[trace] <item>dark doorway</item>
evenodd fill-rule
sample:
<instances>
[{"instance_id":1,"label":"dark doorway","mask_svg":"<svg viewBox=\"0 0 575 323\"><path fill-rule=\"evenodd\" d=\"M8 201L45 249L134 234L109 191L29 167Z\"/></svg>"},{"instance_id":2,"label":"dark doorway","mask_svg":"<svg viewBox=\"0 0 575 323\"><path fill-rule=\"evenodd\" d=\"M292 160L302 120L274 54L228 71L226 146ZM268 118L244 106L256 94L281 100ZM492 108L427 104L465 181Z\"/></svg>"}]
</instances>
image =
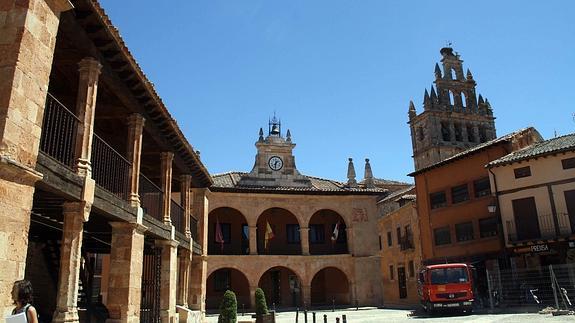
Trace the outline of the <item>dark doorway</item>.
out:
<instances>
[{"instance_id":1,"label":"dark doorway","mask_svg":"<svg viewBox=\"0 0 575 323\"><path fill-rule=\"evenodd\" d=\"M564 192L566 205L567 206L567 210L569 217L571 229L572 232L575 232L575 190L569 190L571 191L566 191Z\"/></svg>"},{"instance_id":2,"label":"dark doorway","mask_svg":"<svg viewBox=\"0 0 575 323\"><path fill-rule=\"evenodd\" d=\"M398 267L398 278L399 298L403 299L407 297L407 292L406 279L405 268L403 267Z\"/></svg>"},{"instance_id":3,"label":"dark doorway","mask_svg":"<svg viewBox=\"0 0 575 323\"><path fill-rule=\"evenodd\" d=\"M527 240L541 238L540 230L534 197L528 197L530 198L517 199L512 201L513 210L517 235L518 240Z\"/></svg>"},{"instance_id":4,"label":"dark doorway","mask_svg":"<svg viewBox=\"0 0 575 323\"><path fill-rule=\"evenodd\" d=\"M281 271L277 270L271 272L272 290L272 302L277 305L282 305L281 300L281 287L280 272Z\"/></svg>"}]
</instances>

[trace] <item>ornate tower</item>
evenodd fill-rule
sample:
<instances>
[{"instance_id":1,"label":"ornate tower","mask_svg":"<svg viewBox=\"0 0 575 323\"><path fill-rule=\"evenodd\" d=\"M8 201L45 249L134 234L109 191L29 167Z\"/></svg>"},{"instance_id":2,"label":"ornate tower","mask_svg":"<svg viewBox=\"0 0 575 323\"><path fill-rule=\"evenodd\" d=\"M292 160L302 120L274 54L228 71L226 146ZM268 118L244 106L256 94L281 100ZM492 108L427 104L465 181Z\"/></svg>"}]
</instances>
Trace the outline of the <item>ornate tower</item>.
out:
<instances>
[{"instance_id":1,"label":"ornate tower","mask_svg":"<svg viewBox=\"0 0 575 323\"><path fill-rule=\"evenodd\" d=\"M496 138L496 133L493 112L488 100L476 95L476 83L469 69L464 75L461 57L448 46L440 50L442 57L443 72L438 64L435 65L435 86L431 85L431 94L425 89L423 104L424 110L419 116L412 101L410 101L408 114L412 140L413 156L416 170L426 167L474 146Z\"/></svg>"},{"instance_id":2,"label":"ornate tower","mask_svg":"<svg viewBox=\"0 0 575 323\"><path fill-rule=\"evenodd\" d=\"M237 185L260 187L264 186L271 187L311 187L311 181L306 177L300 174L296 168L293 153L293 149L296 145L292 143L290 130L288 129L286 134L286 138L282 138L281 127L281 123L275 116L269 121L268 128L268 136L264 138L263 129L260 128L258 141L256 142L257 152L255 164L251 172L243 176Z\"/></svg>"}]
</instances>

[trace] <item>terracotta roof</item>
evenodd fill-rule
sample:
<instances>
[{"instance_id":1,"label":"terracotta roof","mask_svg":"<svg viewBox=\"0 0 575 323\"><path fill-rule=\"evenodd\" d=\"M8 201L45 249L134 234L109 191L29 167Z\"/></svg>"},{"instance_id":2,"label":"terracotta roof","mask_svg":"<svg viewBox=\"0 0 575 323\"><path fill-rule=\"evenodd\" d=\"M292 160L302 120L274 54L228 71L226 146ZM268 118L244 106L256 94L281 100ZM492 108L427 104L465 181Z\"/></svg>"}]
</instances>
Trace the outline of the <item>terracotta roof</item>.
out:
<instances>
[{"instance_id":1,"label":"terracotta roof","mask_svg":"<svg viewBox=\"0 0 575 323\"><path fill-rule=\"evenodd\" d=\"M388 190L383 188L367 188L363 185L353 188L349 187L344 183L332 180L311 176L303 175L311 181L311 187L282 187L260 186L247 186L238 184L242 176L249 173L233 171L220 174L212 174L213 184L209 189L213 191L247 191L270 192L302 192L335 193L358 194L363 194L376 195L388 193Z\"/></svg>"},{"instance_id":2,"label":"terracotta roof","mask_svg":"<svg viewBox=\"0 0 575 323\"><path fill-rule=\"evenodd\" d=\"M396 200L405 196L412 195L415 197L415 194L408 194L413 192L415 192L415 185L410 185L410 186L392 193L379 200L378 203L383 203L391 201L396 201Z\"/></svg>"},{"instance_id":3,"label":"terracotta roof","mask_svg":"<svg viewBox=\"0 0 575 323\"><path fill-rule=\"evenodd\" d=\"M536 132L535 128L529 127L511 133L495 139L485 142L456 154L443 160L429 166L419 169L407 175L410 176L415 176L424 172L458 160L464 158L468 156L482 151L492 146L512 140L514 137L534 131Z\"/></svg>"},{"instance_id":4,"label":"terracotta roof","mask_svg":"<svg viewBox=\"0 0 575 323\"><path fill-rule=\"evenodd\" d=\"M95 12L100 23L107 34L113 41L120 51L123 57L128 62L129 68L136 74L143 92L148 94L151 98L152 103L141 104L146 108L153 107L155 112L159 112L159 115L146 122L162 122L167 125L166 130L173 133L177 137L176 141L172 142L175 154L180 154L184 160L194 172L193 177L202 179L202 184L208 186L213 182L206 167L204 166L195 150L181 131L176 121L171 115L160 97L157 93L152 82L151 83L127 47L118 30L112 23L110 19L100 4L97 0L77 0L72 3L77 7L79 3L86 4ZM113 45L104 45L108 48ZM166 138L170 141L174 138ZM144 94L140 97L146 96Z\"/></svg>"},{"instance_id":5,"label":"terracotta roof","mask_svg":"<svg viewBox=\"0 0 575 323\"><path fill-rule=\"evenodd\" d=\"M568 151L575 151L575 133L570 134L536 143L530 146L511 153L496 160L489 163L487 167L499 166L542 156Z\"/></svg>"}]
</instances>

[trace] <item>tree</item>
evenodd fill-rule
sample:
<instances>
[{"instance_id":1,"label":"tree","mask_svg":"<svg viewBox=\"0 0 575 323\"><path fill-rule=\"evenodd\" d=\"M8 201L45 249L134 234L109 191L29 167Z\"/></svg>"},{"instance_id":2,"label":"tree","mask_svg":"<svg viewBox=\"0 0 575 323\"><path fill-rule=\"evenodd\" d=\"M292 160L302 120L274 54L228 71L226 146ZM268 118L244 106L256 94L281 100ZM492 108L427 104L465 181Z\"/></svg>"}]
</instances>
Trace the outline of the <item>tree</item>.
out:
<instances>
[{"instance_id":1,"label":"tree","mask_svg":"<svg viewBox=\"0 0 575 323\"><path fill-rule=\"evenodd\" d=\"M255 292L255 305L256 315L259 316L263 315L268 314L268 310L264 292L261 288L257 288Z\"/></svg>"},{"instance_id":2,"label":"tree","mask_svg":"<svg viewBox=\"0 0 575 323\"><path fill-rule=\"evenodd\" d=\"M218 323L236 323L237 319L237 302L235 293L233 291L227 290L224 294L222 301L220 305L219 312Z\"/></svg>"}]
</instances>

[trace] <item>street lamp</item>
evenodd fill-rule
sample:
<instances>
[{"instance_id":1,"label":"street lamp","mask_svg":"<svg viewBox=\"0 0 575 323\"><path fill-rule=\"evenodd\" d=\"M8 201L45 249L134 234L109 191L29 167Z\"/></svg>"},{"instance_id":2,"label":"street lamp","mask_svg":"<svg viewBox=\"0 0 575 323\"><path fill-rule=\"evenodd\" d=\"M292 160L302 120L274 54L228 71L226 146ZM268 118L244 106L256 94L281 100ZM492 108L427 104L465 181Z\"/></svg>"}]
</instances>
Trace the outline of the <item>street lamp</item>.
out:
<instances>
[{"instance_id":1,"label":"street lamp","mask_svg":"<svg viewBox=\"0 0 575 323\"><path fill-rule=\"evenodd\" d=\"M497 205L496 205L495 201L492 201L487 207L489 213L495 213L497 209Z\"/></svg>"}]
</instances>

